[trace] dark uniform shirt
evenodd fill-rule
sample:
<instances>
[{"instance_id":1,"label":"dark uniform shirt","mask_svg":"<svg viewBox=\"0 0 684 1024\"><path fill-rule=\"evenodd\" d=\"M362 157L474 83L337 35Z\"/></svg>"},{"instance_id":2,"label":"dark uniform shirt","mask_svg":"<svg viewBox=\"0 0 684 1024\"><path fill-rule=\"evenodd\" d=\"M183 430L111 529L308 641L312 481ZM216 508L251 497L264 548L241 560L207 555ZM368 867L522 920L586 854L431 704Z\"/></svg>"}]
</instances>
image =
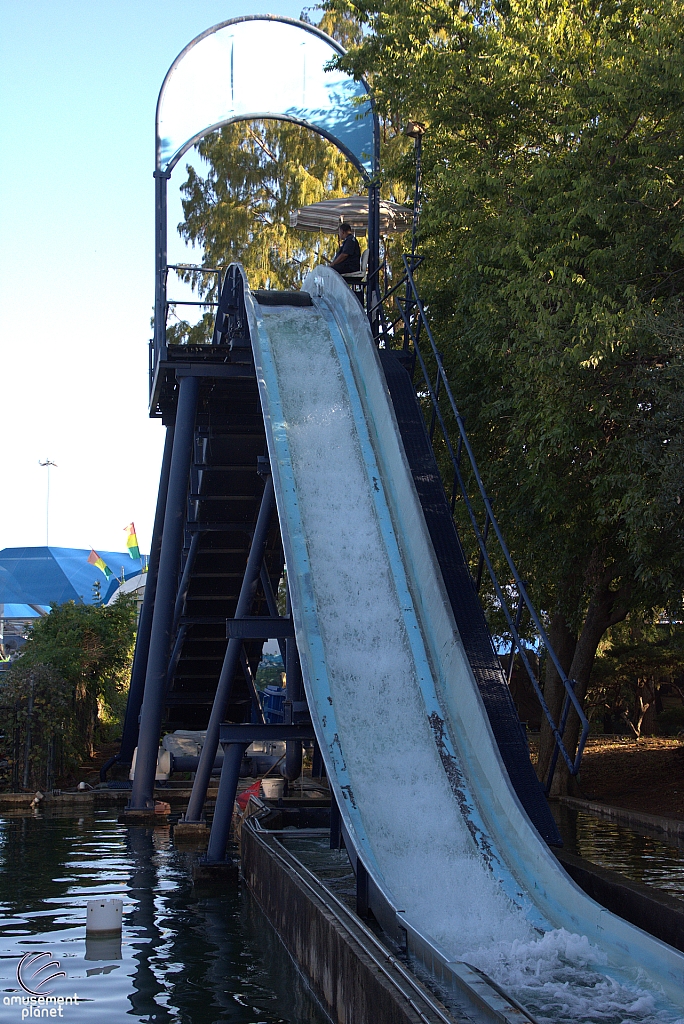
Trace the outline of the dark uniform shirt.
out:
<instances>
[{"instance_id":1,"label":"dark uniform shirt","mask_svg":"<svg viewBox=\"0 0 684 1024\"><path fill-rule=\"evenodd\" d=\"M346 236L339 249L336 257L342 253L346 256L345 260L335 265L334 269L341 274L348 274L360 271L360 259L361 255L360 248L358 241L352 234Z\"/></svg>"}]
</instances>

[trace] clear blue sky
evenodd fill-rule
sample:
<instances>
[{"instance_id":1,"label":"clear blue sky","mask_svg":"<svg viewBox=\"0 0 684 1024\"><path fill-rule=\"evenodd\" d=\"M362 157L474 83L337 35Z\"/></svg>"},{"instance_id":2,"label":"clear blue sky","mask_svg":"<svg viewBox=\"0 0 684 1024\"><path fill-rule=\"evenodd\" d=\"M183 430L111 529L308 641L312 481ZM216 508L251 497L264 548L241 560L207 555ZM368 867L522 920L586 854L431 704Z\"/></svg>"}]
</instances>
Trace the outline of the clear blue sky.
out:
<instances>
[{"instance_id":1,"label":"clear blue sky","mask_svg":"<svg viewBox=\"0 0 684 1024\"><path fill-rule=\"evenodd\" d=\"M133 519L144 552L149 548L164 431L160 422L147 418L147 368L153 293L153 220L154 114L159 87L172 60L192 38L215 23L244 14L269 13L298 17L304 3L270 0L264 5L242 0L0 0L0 226L0 421L2 444L0 499L0 547L46 543L46 470L37 464L48 457L59 465L51 472L50 545L125 550L124 527ZM191 258L175 242L169 258ZM178 218L178 204L170 216L170 241ZM182 164L171 181L177 189L182 180Z\"/></svg>"}]
</instances>

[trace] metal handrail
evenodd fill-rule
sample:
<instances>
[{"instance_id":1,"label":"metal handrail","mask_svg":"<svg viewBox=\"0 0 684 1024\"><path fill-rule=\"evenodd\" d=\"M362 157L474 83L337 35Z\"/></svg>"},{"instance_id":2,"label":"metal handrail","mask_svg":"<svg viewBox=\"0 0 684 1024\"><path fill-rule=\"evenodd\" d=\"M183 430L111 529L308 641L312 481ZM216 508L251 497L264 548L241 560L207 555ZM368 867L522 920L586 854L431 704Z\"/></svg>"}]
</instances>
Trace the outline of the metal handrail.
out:
<instances>
[{"instance_id":1,"label":"metal handrail","mask_svg":"<svg viewBox=\"0 0 684 1024\"><path fill-rule=\"evenodd\" d=\"M380 300L385 301L393 294L404 324L406 335L412 342L416 360L420 366L432 406L432 416L439 424L454 471L454 497L457 483L463 498L480 553L480 560L486 567L512 637L511 657L517 650L554 736L555 744L545 788L549 792L559 752L572 775L578 774L589 729L588 720L574 691L575 682L568 679L550 643L543 625L515 565L493 511L492 503L487 494L459 411L457 406L413 276L415 258L404 254L405 277ZM523 606L527 608L529 615L565 689L565 696L559 727L555 722L520 639L519 626ZM487 540L491 527L512 576L520 600L514 618L487 550ZM461 470L461 456L465 449L485 511L485 528L481 531ZM568 753L562 738L571 705L583 726L575 758ZM446 395L460 433L456 452L438 402L441 388ZM437 368L436 382L433 386L418 340L421 326L425 331ZM402 284L406 284L406 295L400 299L396 293ZM411 319L413 310L417 311L418 323L415 330Z\"/></svg>"}]
</instances>

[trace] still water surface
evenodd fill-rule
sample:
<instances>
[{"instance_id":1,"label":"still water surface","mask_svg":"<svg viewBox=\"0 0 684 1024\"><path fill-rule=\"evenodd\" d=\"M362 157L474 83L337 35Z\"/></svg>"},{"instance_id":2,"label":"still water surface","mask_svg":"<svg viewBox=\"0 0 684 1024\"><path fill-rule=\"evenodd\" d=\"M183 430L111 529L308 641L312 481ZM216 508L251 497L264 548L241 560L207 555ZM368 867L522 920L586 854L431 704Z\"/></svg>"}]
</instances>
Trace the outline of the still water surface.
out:
<instances>
[{"instance_id":1,"label":"still water surface","mask_svg":"<svg viewBox=\"0 0 684 1024\"><path fill-rule=\"evenodd\" d=\"M17 965L25 952L50 952L67 976L43 986L55 996L78 997L76 1005L61 1005L61 1019L74 1024L117 1024L125 1021L166 1024L325 1024L326 1020L264 916L246 892L228 887L216 891L193 889L191 874L192 854L172 848L169 829L119 826L114 813L109 810L86 816L6 816L0 820L0 1024L36 1018L15 1000L22 992L17 980ZM85 901L99 897L124 899L123 940L119 951L116 942L85 943Z\"/></svg>"},{"instance_id":2,"label":"still water surface","mask_svg":"<svg viewBox=\"0 0 684 1024\"><path fill-rule=\"evenodd\" d=\"M684 842L672 837L659 838L636 832L607 819L600 819L574 809L560 806L553 809L563 838L565 849L601 866L620 872L635 881L653 886L671 895L684 900Z\"/></svg>"}]
</instances>

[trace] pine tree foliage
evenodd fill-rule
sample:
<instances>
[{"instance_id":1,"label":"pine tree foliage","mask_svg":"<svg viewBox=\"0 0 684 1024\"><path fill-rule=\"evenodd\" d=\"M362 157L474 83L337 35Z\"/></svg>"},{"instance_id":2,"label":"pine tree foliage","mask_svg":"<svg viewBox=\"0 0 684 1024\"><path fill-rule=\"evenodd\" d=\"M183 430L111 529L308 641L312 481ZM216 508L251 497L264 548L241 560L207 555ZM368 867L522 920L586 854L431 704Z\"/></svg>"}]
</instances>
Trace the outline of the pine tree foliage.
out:
<instances>
[{"instance_id":1,"label":"pine tree foliage","mask_svg":"<svg viewBox=\"0 0 684 1024\"><path fill-rule=\"evenodd\" d=\"M177 229L187 242L203 247L205 263L213 266L235 261L243 262L252 287L289 288L298 284L311 267L317 250L329 253L336 243L328 237L289 228L289 214L299 207L328 198L359 193L362 185L359 174L336 147L309 130L289 122L264 121L232 123L198 143L197 150L209 166L204 177L188 166L188 177L182 188L185 219Z\"/></svg>"}]
</instances>

